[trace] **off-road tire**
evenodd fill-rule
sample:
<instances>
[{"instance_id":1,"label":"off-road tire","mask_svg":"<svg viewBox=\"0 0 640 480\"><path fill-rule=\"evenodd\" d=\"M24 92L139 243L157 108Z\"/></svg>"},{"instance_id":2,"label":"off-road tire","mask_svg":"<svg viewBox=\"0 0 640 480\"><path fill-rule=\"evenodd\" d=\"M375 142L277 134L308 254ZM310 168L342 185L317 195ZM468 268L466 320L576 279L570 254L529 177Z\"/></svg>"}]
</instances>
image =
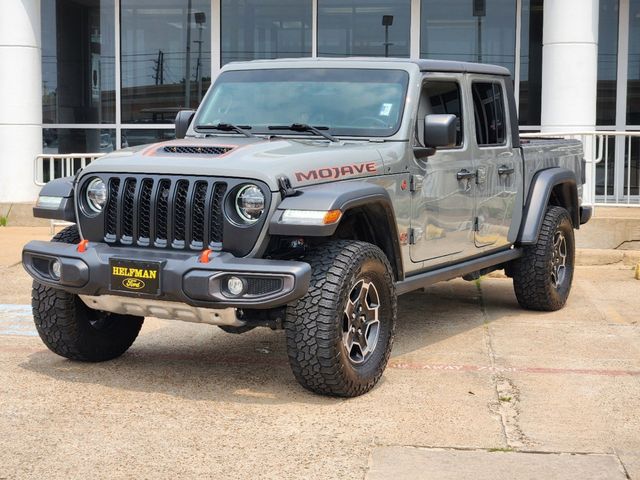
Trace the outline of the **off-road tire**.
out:
<instances>
[{"instance_id":1,"label":"off-road tire","mask_svg":"<svg viewBox=\"0 0 640 480\"><path fill-rule=\"evenodd\" d=\"M374 387L384 371L392 349L397 313L397 302L392 269L386 256L376 245L358 241L331 241L311 251L303 259L311 265L312 276L308 293L296 302L288 306L284 324L287 340L287 348L290 364L295 377L302 386L313 392L331 396L354 397L365 393ZM379 300L379 327L375 347L363 363L357 365L352 363L343 341L343 324L347 298L352 288L362 279L374 284Z\"/></svg>"},{"instance_id":2,"label":"off-road tire","mask_svg":"<svg viewBox=\"0 0 640 480\"><path fill-rule=\"evenodd\" d=\"M560 309L565 305L571 289L575 263L575 243L573 225L569 213L563 208L550 205L545 214L537 243L533 245L524 247L524 255L520 258L511 263L509 270L513 277L515 294L520 305L526 309L542 311L555 311ZM555 287L552 275L554 256L554 240L557 234L562 234L566 241L566 270L562 281Z\"/></svg>"},{"instance_id":3,"label":"off-road tire","mask_svg":"<svg viewBox=\"0 0 640 480\"><path fill-rule=\"evenodd\" d=\"M38 283L34 280L32 291L32 308L35 325L41 339L51 351L61 356L74 360L90 362L106 361L122 355L134 342L144 321L143 317L112 314L91 309L76 295ZM81 241L77 226L73 225L64 229L52 238L53 242L76 244Z\"/></svg>"}]
</instances>

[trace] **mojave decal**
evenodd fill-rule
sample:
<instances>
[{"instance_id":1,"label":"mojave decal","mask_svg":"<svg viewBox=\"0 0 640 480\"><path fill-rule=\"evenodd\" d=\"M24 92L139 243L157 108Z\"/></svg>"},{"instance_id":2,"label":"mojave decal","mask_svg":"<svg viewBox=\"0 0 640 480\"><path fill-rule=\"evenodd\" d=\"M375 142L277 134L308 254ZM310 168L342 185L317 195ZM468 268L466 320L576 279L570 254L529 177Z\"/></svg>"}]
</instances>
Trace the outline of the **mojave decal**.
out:
<instances>
[{"instance_id":1,"label":"mojave decal","mask_svg":"<svg viewBox=\"0 0 640 480\"><path fill-rule=\"evenodd\" d=\"M323 179L337 179L342 177L355 175L365 173L377 173L377 166L375 162L367 162L356 164L346 165L339 167L329 167L317 169L313 169L306 172L295 172L295 179L299 182Z\"/></svg>"}]
</instances>

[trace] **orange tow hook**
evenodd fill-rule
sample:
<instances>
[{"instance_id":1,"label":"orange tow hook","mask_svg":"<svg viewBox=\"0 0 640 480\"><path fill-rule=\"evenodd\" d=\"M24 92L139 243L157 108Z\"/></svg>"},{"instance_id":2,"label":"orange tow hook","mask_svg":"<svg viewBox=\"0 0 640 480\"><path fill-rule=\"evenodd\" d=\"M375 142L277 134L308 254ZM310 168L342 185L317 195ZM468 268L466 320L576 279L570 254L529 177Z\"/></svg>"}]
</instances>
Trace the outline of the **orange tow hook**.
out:
<instances>
[{"instance_id":1,"label":"orange tow hook","mask_svg":"<svg viewBox=\"0 0 640 480\"><path fill-rule=\"evenodd\" d=\"M207 263L210 261L210 257L213 253L214 252L210 249L206 249L204 250L203 250L200 256L199 261L201 263Z\"/></svg>"},{"instance_id":2,"label":"orange tow hook","mask_svg":"<svg viewBox=\"0 0 640 480\"><path fill-rule=\"evenodd\" d=\"M79 243L77 247L77 251L80 253L84 253L86 251L89 240L85 239Z\"/></svg>"}]
</instances>

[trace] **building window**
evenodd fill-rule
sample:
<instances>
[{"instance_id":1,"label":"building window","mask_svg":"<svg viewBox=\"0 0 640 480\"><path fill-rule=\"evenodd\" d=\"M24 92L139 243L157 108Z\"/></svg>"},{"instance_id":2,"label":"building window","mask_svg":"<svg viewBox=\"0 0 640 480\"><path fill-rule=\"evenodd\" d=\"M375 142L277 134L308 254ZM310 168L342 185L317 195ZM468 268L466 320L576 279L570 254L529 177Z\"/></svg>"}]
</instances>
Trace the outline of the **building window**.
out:
<instances>
[{"instance_id":1,"label":"building window","mask_svg":"<svg viewBox=\"0 0 640 480\"><path fill-rule=\"evenodd\" d=\"M44 124L111 123L115 122L115 43L114 0L88 0L81 2L69 0L52 0L42 2L42 62L43 120Z\"/></svg>"},{"instance_id":2,"label":"building window","mask_svg":"<svg viewBox=\"0 0 640 480\"><path fill-rule=\"evenodd\" d=\"M532 125L536 126L541 124L542 63L543 12L543 0L522 0L521 33L520 71L519 86L519 125Z\"/></svg>"},{"instance_id":3,"label":"building window","mask_svg":"<svg viewBox=\"0 0 640 480\"><path fill-rule=\"evenodd\" d=\"M421 0L421 36L420 57L425 58L465 61L502 65L514 73L515 57L516 2L512 0Z\"/></svg>"},{"instance_id":4,"label":"building window","mask_svg":"<svg viewBox=\"0 0 640 480\"><path fill-rule=\"evenodd\" d=\"M409 57L410 25L410 0L318 0L318 56L342 57L344 56Z\"/></svg>"},{"instance_id":5,"label":"building window","mask_svg":"<svg viewBox=\"0 0 640 480\"><path fill-rule=\"evenodd\" d=\"M88 153L110 153L116 149L116 132L112 129L85 129L79 128L67 129L43 128L43 145L42 152L46 155ZM61 162L44 157L42 161L42 181L46 183L56 178L61 178L68 167ZM75 173L82 168L82 159L77 158L66 160L72 164L71 171Z\"/></svg>"},{"instance_id":6,"label":"building window","mask_svg":"<svg viewBox=\"0 0 640 480\"><path fill-rule=\"evenodd\" d=\"M616 93L618 38L618 0L600 0L598 46L598 62L597 95L596 125L614 126L616 122Z\"/></svg>"},{"instance_id":7,"label":"building window","mask_svg":"<svg viewBox=\"0 0 640 480\"><path fill-rule=\"evenodd\" d=\"M167 128L139 128L135 129L122 129L121 134L121 144L122 148L132 147L142 145L150 144L175 139L175 130Z\"/></svg>"},{"instance_id":8,"label":"building window","mask_svg":"<svg viewBox=\"0 0 640 480\"><path fill-rule=\"evenodd\" d=\"M121 114L123 123L172 123L177 112L184 108L196 108L208 87L211 79L211 2L207 0L121 0L121 7Z\"/></svg>"},{"instance_id":9,"label":"building window","mask_svg":"<svg viewBox=\"0 0 640 480\"><path fill-rule=\"evenodd\" d=\"M627 97L627 125L640 126L640 0L630 0L629 11L629 37L628 70Z\"/></svg>"},{"instance_id":10,"label":"building window","mask_svg":"<svg viewBox=\"0 0 640 480\"><path fill-rule=\"evenodd\" d=\"M223 65L232 61L260 59L287 58L312 56L311 26L312 22L312 0L223 0L221 7L221 57Z\"/></svg>"},{"instance_id":11,"label":"building window","mask_svg":"<svg viewBox=\"0 0 640 480\"><path fill-rule=\"evenodd\" d=\"M474 110L476 137L478 146L487 146L504 145L506 138L506 126L505 111L501 84L493 82L489 83L477 82L473 82L472 87L472 91Z\"/></svg>"},{"instance_id":12,"label":"building window","mask_svg":"<svg viewBox=\"0 0 640 480\"><path fill-rule=\"evenodd\" d=\"M74 128L70 129L54 128L43 128L43 154L52 154L83 153L87 152L98 153L110 153L116 149L116 143L115 130L111 129L92 129Z\"/></svg>"}]
</instances>

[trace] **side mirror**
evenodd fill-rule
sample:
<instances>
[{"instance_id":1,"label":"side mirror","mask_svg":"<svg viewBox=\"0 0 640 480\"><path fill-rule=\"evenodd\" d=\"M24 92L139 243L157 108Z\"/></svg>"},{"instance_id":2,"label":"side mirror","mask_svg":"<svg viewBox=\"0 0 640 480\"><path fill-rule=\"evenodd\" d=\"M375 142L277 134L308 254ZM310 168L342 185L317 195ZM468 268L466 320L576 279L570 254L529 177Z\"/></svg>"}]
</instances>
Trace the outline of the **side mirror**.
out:
<instances>
[{"instance_id":1,"label":"side mirror","mask_svg":"<svg viewBox=\"0 0 640 480\"><path fill-rule=\"evenodd\" d=\"M452 147L456 145L458 119L455 115L447 114L430 114L425 116L424 123L424 138L425 146L433 148L442 147Z\"/></svg>"},{"instance_id":2,"label":"side mirror","mask_svg":"<svg viewBox=\"0 0 640 480\"><path fill-rule=\"evenodd\" d=\"M195 110L183 110L178 112L175 118L175 136L177 139L181 139L185 137L189 127L192 121L195 114Z\"/></svg>"}]
</instances>

